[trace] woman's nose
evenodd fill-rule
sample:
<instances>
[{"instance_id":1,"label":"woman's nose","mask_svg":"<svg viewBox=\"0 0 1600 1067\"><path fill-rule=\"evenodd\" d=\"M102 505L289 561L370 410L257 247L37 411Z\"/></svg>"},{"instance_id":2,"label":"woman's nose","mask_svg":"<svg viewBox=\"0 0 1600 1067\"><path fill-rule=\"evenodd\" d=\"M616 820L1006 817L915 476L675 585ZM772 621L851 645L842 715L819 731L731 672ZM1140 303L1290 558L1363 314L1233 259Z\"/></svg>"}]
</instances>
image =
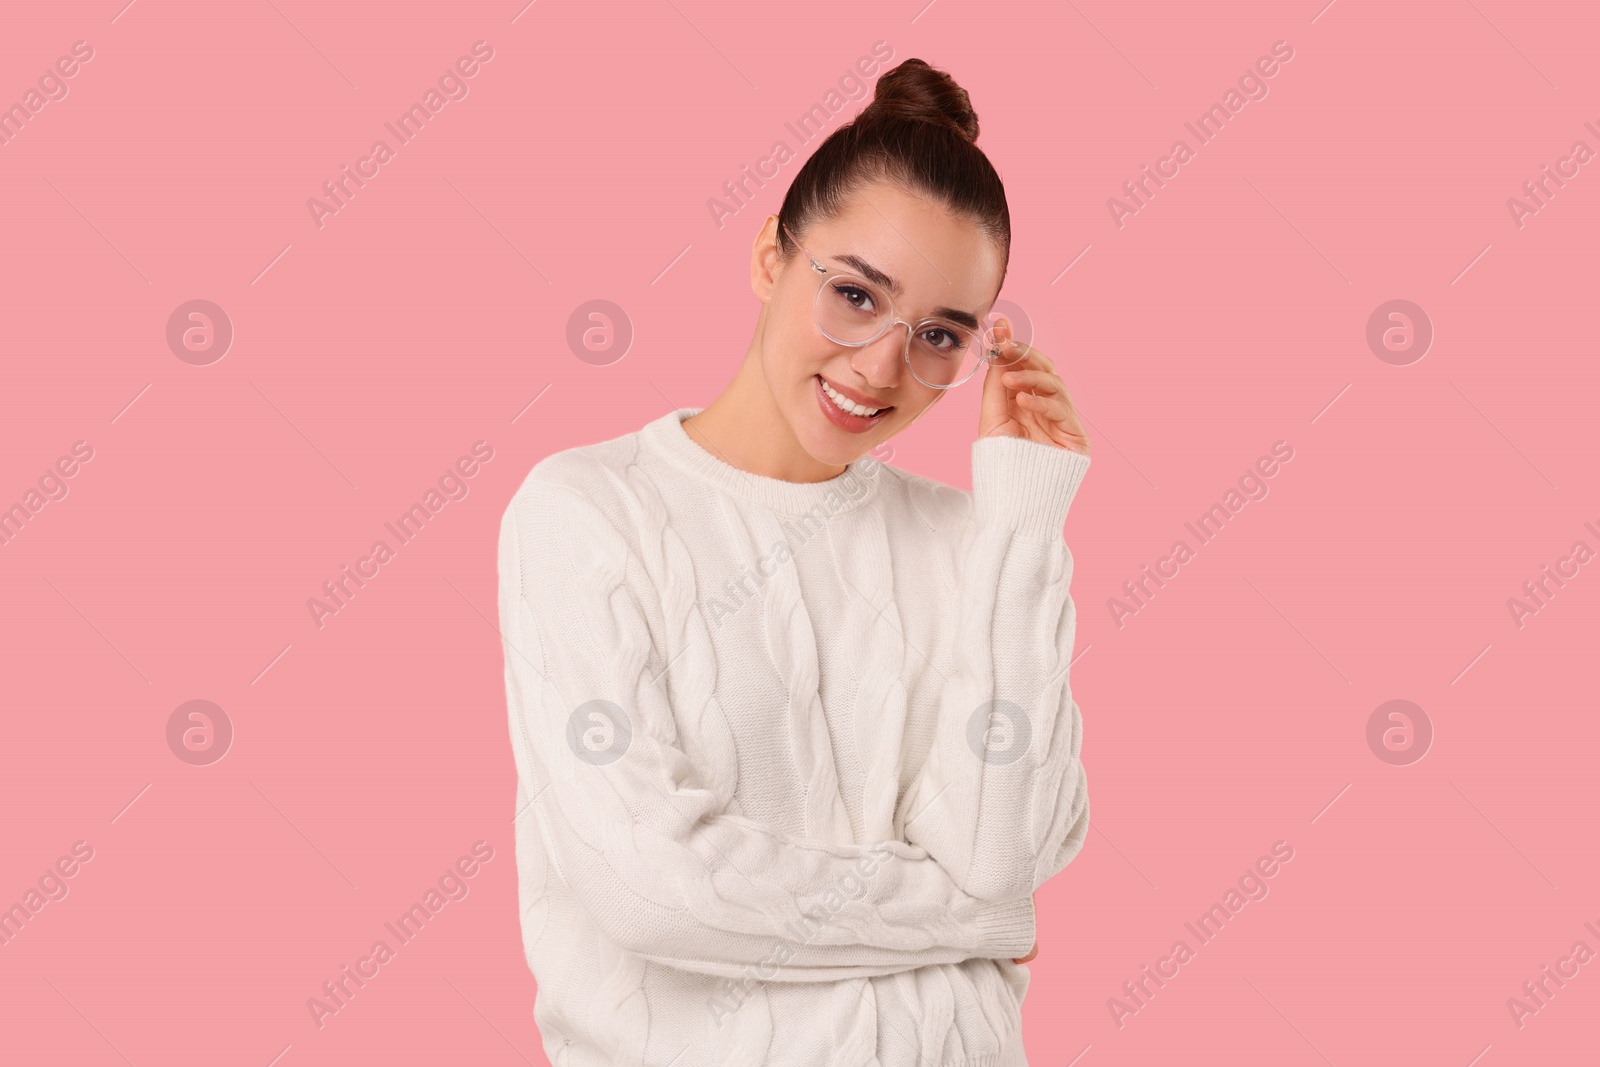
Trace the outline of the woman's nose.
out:
<instances>
[{"instance_id":1,"label":"woman's nose","mask_svg":"<svg viewBox=\"0 0 1600 1067\"><path fill-rule=\"evenodd\" d=\"M882 337L859 350L859 354L853 364L874 389L888 389L897 385L909 351L913 327L904 320L896 320ZM905 327L905 334L903 340L895 327Z\"/></svg>"}]
</instances>

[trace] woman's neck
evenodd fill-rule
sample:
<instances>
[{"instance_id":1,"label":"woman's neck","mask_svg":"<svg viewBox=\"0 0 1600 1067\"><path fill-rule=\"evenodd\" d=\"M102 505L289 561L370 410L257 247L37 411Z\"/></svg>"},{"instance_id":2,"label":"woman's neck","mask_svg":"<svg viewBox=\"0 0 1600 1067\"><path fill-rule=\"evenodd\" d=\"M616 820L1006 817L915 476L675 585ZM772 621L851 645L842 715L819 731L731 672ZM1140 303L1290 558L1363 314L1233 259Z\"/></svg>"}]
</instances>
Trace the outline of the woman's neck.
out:
<instances>
[{"instance_id":1,"label":"woman's neck","mask_svg":"<svg viewBox=\"0 0 1600 1067\"><path fill-rule=\"evenodd\" d=\"M778 405L762 373L759 351L753 347L731 384L705 409L682 423L685 432L702 447L725 462L748 472L789 482L808 483L830 480L842 474L846 467L822 464L804 450Z\"/></svg>"}]
</instances>

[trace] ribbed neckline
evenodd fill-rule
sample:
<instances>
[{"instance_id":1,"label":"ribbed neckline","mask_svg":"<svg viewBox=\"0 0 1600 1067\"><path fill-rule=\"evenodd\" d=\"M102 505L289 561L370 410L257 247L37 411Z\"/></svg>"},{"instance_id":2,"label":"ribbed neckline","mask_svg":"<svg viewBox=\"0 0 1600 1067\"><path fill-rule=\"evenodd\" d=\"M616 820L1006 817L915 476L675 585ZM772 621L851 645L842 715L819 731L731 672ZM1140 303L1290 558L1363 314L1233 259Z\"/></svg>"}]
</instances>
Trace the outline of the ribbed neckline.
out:
<instances>
[{"instance_id":1,"label":"ribbed neckline","mask_svg":"<svg viewBox=\"0 0 1600 1067\"><path fill-rule=\"evenodd\" d=\"M678 408L652 421L639 430L641 444L689 475L740 498L781 513L802 514L820 505L831 513L853 510L875 497L883 465L871 456L862 456L848 464L845 471L833 479L811 483L792 482L756 474L735 467L700 445L683 427L683 421L699 413L704 408Z\"/></svg>"}]
</instances>

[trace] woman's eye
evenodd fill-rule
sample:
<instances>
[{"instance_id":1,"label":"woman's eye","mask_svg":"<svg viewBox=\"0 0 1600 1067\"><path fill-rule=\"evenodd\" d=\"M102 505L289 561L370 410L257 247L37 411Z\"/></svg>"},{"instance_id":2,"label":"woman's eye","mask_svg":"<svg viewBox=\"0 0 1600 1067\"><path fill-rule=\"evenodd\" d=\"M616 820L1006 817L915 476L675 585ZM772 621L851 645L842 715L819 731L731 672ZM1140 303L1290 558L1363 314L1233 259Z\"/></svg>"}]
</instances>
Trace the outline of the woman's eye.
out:
<instances>
[{"instance_id":1,"label":"woman's eye","mask_svg":"<svg viewBox=\"0 0 1600 1067\"><path fill-rule=\"evenodd\" d=\"M933 347L947 352L964 346L965 338L946 329L937 327L925 333L925 338Z\"/></svg>"},{"instance_id":2,"label":"woman's eye","mask_svg":"<svg viewBox=\"0 0 1600 1067\"><path fill-rule=\"evenodd\" d=\"M866 290L854 285L843 284L834 287L836 292L852 307L870 313L875 311L872 294Z\"/></svg>"}]
</instances>

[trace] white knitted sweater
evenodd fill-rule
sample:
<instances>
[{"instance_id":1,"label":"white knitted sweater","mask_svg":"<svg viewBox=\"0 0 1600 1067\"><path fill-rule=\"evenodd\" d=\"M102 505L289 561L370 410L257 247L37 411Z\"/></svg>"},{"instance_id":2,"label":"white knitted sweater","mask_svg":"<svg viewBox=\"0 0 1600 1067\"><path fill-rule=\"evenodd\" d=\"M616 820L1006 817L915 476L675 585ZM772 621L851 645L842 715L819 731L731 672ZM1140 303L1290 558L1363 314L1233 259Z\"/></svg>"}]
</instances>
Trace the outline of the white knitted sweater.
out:
<instances>
[{"instance_id":1,"label":"white knitted sweater","mask_svg":"<svg viewBox=\"0 0 1600 1067\"><path fill-rule=\"evenodd\" d=\"M972 493L862 457L832 481L796 484L741 471L700 446L680 425L700 408L683 408L614 440L552 454L534 467L506 509L499 540L499 596L511 735L518 775L516 849L525 954L538 986L534 1012L548 1058L557 1066L996 1067L1024 1065L1019 1012L1030 978L1018 958L1035 942L1032 893L1081 850L1089 820L1079 712L1067 685L1076 624L1063 522L1090 460L1074 451L1012 437L974 441Z\"/></svg>"}]
</instances>

